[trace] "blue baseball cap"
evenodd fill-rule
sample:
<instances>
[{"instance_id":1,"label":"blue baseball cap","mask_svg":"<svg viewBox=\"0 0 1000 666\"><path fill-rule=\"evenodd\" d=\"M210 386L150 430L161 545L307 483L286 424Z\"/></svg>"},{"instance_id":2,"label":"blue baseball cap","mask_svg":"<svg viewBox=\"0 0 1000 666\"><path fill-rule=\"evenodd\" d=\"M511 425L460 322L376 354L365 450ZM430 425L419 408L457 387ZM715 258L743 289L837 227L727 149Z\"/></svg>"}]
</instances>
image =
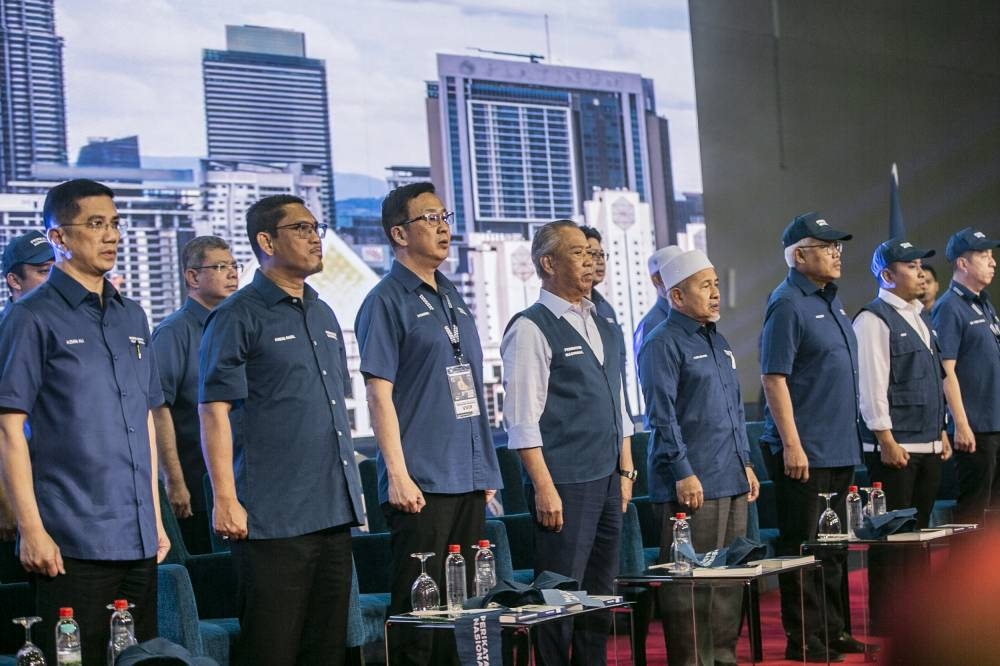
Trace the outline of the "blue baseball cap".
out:
<instances>
[{"instance_id":1,"label":"blue baseball cap","mask_svg":"<svg viewBox=\"0 0 1000 666\"><path fill-rule=\"evenodd\" d=\"M945 254L949 261L953 261L966 252L971 251L980 251L1000 247L1000 240L992 239L988 238L984 233L972 227L967 227L953 235L949 240L946 247Z\"/></svg>"},{"instance_id":2,"label":"blue baseball cap","mask_svg":"<svg viewBox=\"0 0 1000 666\"><path fill-rule=\"evenodd\" d=\"M916 247L910 242L903 239L893 238L879 245L874 252L871 267L872 273L877 277L890 263L901 261L908 262L917 259L928 258L936 254L935 250Z\"/></svg>"},{"instance_id":3,"label":"blue baseball cap","mask_svg":"<svg viewBox=\"0 0 1000 666\"><path fill-rule=\"evenodd\" d=\"M54 252L45 235L38 231L33 230L12 239L4 249L2 257L2 270L4 275L10 272L13 267L20 264L28 264L37 265L54 260Z\"/></svg>"},{"instance_id":4,"label":"blue baseball cap","mask_svg":"<svg viewBox=\"0 0 1000 666\"><path fill-rule=\"evenodd\" d=\"M817 212L813 211L797 215L783 231L782 240L784 247L788 247L805 238L814 238L825 241L833 241L850 240L853 236L849 233L837 230L829 226L826 220Z\"/></svg>"}]
</instances>

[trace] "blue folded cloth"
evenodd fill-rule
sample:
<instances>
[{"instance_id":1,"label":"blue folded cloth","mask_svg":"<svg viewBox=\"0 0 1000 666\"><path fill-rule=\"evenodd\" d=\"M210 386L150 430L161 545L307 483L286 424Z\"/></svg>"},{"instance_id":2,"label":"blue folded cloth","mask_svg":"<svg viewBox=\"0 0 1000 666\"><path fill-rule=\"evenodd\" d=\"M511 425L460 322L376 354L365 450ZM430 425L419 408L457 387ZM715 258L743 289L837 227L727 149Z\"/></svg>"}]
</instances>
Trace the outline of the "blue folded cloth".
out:
<instances>
[{"instance_id":1,"label":"blue folded cloth","mask_svg":"<svg viewBox=\"0 0 1000 666\"><path fill-rule=\"evenodd\" d=\"M914 531L916 524L916 508L899 509L875 516L864 516L862 526L855 531L858 538L868 540L874 540L884 538L891 534Z\"/></svg>"},{"instance_id":2,"label":"blue folded cloth","mask_svg":"<svg viewBox=\"0 0 1000 666\"><path fill-rule=\"evenodd\" d=\"M729 566L739 566L751 561L766 557L766 546L756 541L741 536L736 538L729 546L710 551L702 555L696 554L691 543L683 543L680 547L680 552L693 566L707 568L715 568Z\"/></svg>"}]
</instances>

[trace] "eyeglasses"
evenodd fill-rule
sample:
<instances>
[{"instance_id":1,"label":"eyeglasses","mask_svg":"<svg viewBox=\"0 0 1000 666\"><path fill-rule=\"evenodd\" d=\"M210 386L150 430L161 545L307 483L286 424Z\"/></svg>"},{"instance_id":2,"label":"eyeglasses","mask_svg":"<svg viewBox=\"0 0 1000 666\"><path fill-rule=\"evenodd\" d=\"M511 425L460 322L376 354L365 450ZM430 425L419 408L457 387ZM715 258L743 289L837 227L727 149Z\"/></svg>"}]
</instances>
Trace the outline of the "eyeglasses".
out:
<instances>
[{"instance_id":1,"label":"eyeglasses","mask_svg":"<svg viewBox=\"0 0 1000 666\"><path fill-rule=\"evenodd\" d=\"M438 227L442 224L446 225L450 225L454 217L454 212L444 211L446 212L436 213L432 212L423 214L414 218L397 224L396 226L403 226L421 220L425 220L432 226Z\"/></svg>"},{"instance_id":2,"label":"eyeglasses","mask_svg":"<svg viewBox=\"0 0 1000 666\"><path fill-rule=\"evenodd\" d=\"M123 234L127 228L127 224L121 219L109 221L99 220L89 220L85 222L77 223L69 223L59 224L60 227L83 227L92 232L102 232L112 230Z\"/></svg>"},{"instance_id":3,"label":"eyeglasses","mask_svg":"<svg viewBox=\"0 0 1000 666\"><path fill-rule=\"evenodd\" d=\"M587 253L596 261L605 261L609 256L608 252L591 250Z\"/></svg>"},{"instance_id":4,"label":"eyeglasses","mask_svg":"<svg viewBox=\"0 0 1000 666\"><path fill-rule=\"evenodd\" d=\"M841 241L829 244L822 244L806 245L800 246L800 249L817 248L825 252L828 256L840 255L843 253L844 245Z\"/></svg>"},{"instance_id":5,"label":"eyeglasses","mask_svg":"<svg viewBox=\"0 0 1000 666\"><path fill-rule=\"evenodd\" d=\"M218 273L222 273L234 270L238 273L241 273L243 269L243 264L240 262L235 262L227 263L221 262L215 264L199 266L192 266L188 269L199 270L204 270L213 269Z\"/></svg>"},{"instance_id":6,"label":"eyeglasses","mask_svg":"<svg viewBox=\"0 0 1000 666\"><path fill-rule=\"evenodd\" d=\"M285 229L292 229L299 239L308 240L314 232L321 239L325 237L328 228L328 224L300 222L275 227L276 230Z\"/></svg>"}]
</instances>

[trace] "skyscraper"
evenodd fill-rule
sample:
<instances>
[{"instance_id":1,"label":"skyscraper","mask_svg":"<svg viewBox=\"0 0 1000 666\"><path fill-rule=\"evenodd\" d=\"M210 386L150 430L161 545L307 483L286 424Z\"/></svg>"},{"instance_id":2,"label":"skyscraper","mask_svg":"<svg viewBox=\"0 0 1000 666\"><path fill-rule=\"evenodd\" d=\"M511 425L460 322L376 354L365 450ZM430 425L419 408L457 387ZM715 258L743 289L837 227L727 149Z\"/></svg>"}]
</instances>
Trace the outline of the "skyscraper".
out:
<instances>
[{"instance_id":1,"label":"skyscraper","mask_svg":"<svg viewBox=\"0 0 1000 666\"><path fill-rule=\"evenodd\" d=\"M428 83L427 105L432 173L456 213L456 232L466 235L472 232L518 233L527 238L534 226L556 218L579 218L594 189L627 189L637 193L641 202L651 203L658 244L665 244L670 236L673 196L666 121L656 115L652 81L636 74L485 58L437 54L438 79Z\"/></svg>"},{"instance_id":2,"label":"skyscraper","mask_svg":"<svg viewBox=\"0 0 1000 666\"><path fill-rule=\"evenodd\" d=\"M202 63L206 119L208 156L210 160L266 163L286 166L294 163L316 169L322 179L321 201L323 221L334 223L334 192L325 61L306 57L305 35L295 31L253 26L226 26L227 50L204 50Z\"/></svg>"},{"instance_id":3,"label":"skyscraper","mask_svg":"<svg viewBox=\"0 0 1000 666\"><path fill-rule=\"evenodd\" d=\"M6 189L8 181L31 178L33 163L67 164L66 120L62 55L63 41L55 32L53 0L0 0L0 188Z\"/></svg>"}]
</instances>

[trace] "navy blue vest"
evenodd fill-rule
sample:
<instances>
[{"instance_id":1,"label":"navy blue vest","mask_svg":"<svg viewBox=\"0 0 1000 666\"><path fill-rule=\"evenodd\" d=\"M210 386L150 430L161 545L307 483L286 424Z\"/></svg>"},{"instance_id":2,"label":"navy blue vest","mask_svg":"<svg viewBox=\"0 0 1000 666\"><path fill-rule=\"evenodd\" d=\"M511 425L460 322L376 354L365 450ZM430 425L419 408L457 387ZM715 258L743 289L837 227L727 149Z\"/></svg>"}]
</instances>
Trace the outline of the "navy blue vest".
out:
<instances>
[{"instance_id":1,"label":"navy blue vest","mask_svg":"<svg viewBox=\"0 0 1000 666\"><path fill-rule=\"evenodd\" d=\"M881 299L876 299L861 309L879 317L889 328L890 376L888 391L888 399L894 439L899 443L926 443L939 440L944 427L945 413L943 386L944 371L940 359L940 352L932 325L923 318L932 333L930 337L931 348L924 344L918 332L890 305ZM864 442L875 442L875 436L863 427Z\"/></svg>"},{"instance_id":2,"label":"navy blue vest","mask_svg":"<svg viewBox=\"0 0 1000 666\"><path fill-rule=\"evenodd\" d=\"M544 305L537 303L512 318L511 323L522 315L537 325L547 340L552 352L546 402L539 424L543 443L542 450L547 467L555 483L580 483L605 477L617 470L623 430L621 411L621 332L600 317L593 317L602 340L604 351L604 365L600 364L586 340L564 319L558 318Z\"/></svg>"}]
</instances>

